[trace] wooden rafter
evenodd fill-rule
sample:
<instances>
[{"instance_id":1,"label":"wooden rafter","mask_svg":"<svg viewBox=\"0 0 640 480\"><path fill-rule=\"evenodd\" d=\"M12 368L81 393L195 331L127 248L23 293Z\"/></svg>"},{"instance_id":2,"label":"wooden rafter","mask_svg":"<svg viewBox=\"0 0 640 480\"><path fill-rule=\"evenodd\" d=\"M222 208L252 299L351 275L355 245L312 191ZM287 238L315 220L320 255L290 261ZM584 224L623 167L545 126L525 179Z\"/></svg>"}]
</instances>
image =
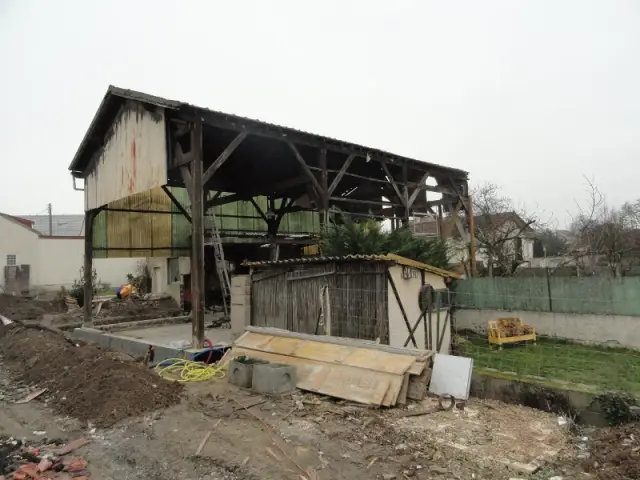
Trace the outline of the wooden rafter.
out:
<instances>
[{"instance_id":1,"label":"wooden rafter","mask_svg":"<svg viewBox=\"0 0 640 480\"><path fill-rule=\"evenodd\" d=\"M331 195L337 187L356 155L352 154L347 157L347 158L335 177L332 182L328 189L328 195L331 196Z\"/></svg>"},{"instance_id":2,"label":"wooden rafter","mask_svg":"<svg viewBox=\"0 0 640 480\"><path fill-rule=\"evenodd\" d=\"M403 206L406 206L406 203L404 197L399 188L395 180L391 174L390 173L386 164L387 163L383 161L379 161L382 167L387 178L391 184L399 200L402 202Z\"/></svg>"},{"instance_id":3,"label":"wooden rafter","mask_svg":"<svg viewBox=\"0 0 640 480\"><path fill-rule=\"evenodd\" d=\"M247 137L248 133L244 131L238 134L212 164L207 169L203 175L203 185L207 183L213 176L218 169L222 166L235 150L243 141Z\"/></svg>"},{"instance_id":4,"label":"wooden rafter","mask_svg":"<svg viewBox=\"0 0 640 480\"><path fill-rule=\"evenodd\" d=\"M300 165L303 171L311 183L317 194L320 200L325 197L325 192L323 192L322 187L318 181L294 144L290 142L287 142L290 148L294 154L294 156Z\"/></svg>"},{"instance_id":5,"label":"wooden rafter","mask_svg":"<svg viewBox=\"0 0 640 480\"><path fill-rule=\"evenodd\" d=\"M424 190L420 184L419 186L415 188L408 200L408 207L410 208L416 200L421 191L425 191ZM419 183L424 184L430 175L429 171L428 173L423 174Z\"/></svg>"}]
</instances>

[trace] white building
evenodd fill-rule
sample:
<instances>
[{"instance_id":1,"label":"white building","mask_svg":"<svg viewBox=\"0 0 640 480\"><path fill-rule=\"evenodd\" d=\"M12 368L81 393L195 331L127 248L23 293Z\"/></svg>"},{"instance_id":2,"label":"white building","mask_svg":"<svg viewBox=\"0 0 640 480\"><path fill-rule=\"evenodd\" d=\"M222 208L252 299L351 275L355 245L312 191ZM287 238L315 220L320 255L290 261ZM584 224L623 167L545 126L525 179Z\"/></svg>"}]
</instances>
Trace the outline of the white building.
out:
<instances>
[{"instance_id":1,"label":"white building","mask_svg":"<svg viewBox=\"0 0 640 480\"><path fill-rule=\"evenodd\" d=\"M34 223L39 226L43 223L34 217L26 218L0 213L0 289L12 293L48 291L57 290L61 287L69 288L80 275L84 253L84 238L81 234L83 229L74 217L83 218L83 215L53 216L53 235L44 235L34 227ZM124 258L94 259L94 264L99 282L116 286L126 282L128 273L134 273L139 259ZM69 235L68 229L61 228L63 224L71 225L76 235ZM46 220L48 225L48 217L43 216Z\"/></svg>"},{"instance_id":2,"label":"white building","mask_svg":"<svg viewBox=\"0 0 640 480\"><path fill-rule=\"evenodd\" d=\"M489 259L488 250L492 249L503 257L524 267L531 267L534 256L535 233L529 224L514 212L506 212L498 214L475 216L476 252L476 263L488 267ZM450 264L455 267L469 264L469 253L468 242L461 238L457 228L447 224L447 218L443 219L439 225L438 220L433 218L421 218L412 222L412 229L416 235L430 237L444 236L447 242Z\"/></svg>"}]
</instances>

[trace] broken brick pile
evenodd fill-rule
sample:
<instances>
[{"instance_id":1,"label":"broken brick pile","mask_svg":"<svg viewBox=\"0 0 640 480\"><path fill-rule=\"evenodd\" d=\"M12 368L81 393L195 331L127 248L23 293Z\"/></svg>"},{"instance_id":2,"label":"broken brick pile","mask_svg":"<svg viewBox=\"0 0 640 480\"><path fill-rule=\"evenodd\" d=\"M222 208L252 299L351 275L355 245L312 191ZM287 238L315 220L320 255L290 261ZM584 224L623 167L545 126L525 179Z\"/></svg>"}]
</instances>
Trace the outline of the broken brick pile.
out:
<instances>
[{"instance_id":1,"label":"broken brick pile","mask_svg":"<svg viewBox=\"0 0 640 480\"><path fill-rule=\"evenodd\" d=\"M68 457L64 456L91 442L86 438L81 438L64 445L60 439L44 440L38 444L29 444L12 437L0 438L0 480L10 479L15 480L30 480L63 479L73 478L77 480L88 480L90 473L87 468L87 461L78 456Z\"/></svg>"}]
</instances>

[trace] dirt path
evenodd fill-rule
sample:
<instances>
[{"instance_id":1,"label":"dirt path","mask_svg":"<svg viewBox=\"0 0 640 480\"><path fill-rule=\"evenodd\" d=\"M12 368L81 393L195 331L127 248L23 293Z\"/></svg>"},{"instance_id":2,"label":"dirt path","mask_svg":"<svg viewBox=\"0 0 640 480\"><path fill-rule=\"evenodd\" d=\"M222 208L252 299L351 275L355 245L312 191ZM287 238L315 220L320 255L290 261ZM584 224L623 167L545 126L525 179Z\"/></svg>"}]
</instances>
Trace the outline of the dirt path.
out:
<instances>
[{"instance_id":1,"label":"dirt path","mask_svg":"<svg viewBox=\"0 0 640 480\"><path fill-rule=\"evenodd\" d=\"M222 379L190 384L178 390L130 359L89 346L79 347L51 333L13 328L0 337L0 350L6 357L0 360L0 435L41 439L34 431L46 431L45 437L68 441L87 435L93 442L76 452L90 463L91 479L120 480L148 478L159 480L249 480L444 479L495 480L517 478L535 480L587 478L576 470L566 474L572 451L569 432L558 426L555 416L522 407L472 399L465 409L411 416L401 415L436 406L430 399L407 409L375 409L301 392L268 398L234 387ZM26 393L44 385L50 390L25 405L14 403ZM522 469L535 461L544 465L532 475ZM197 457L196 452L204 437L208 437Z\"/></svg>"}]
</instances>

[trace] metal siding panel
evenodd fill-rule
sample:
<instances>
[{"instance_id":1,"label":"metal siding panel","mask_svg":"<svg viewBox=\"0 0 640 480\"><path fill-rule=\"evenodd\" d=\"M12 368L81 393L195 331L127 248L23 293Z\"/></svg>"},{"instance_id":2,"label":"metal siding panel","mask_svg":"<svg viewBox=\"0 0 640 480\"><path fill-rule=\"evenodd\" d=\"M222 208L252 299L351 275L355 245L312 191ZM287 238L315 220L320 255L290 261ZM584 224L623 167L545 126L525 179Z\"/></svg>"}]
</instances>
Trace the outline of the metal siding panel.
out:
<instances>
[{"instance_id":1,"label":"metal siding panel","mask_svg":"<svg viewBox=\"0 0 640 480\"><path fill-rule=\"evenodd\" d=\"M85 185L86 209L93 209L134 194L164 185L167 181L166 141L165 132L164 110L160 109L152 113L139 104L127 104L113 123L111 135L106 141L105 145L92 171L88 174Z\"/></svg>"}]
</instances>

